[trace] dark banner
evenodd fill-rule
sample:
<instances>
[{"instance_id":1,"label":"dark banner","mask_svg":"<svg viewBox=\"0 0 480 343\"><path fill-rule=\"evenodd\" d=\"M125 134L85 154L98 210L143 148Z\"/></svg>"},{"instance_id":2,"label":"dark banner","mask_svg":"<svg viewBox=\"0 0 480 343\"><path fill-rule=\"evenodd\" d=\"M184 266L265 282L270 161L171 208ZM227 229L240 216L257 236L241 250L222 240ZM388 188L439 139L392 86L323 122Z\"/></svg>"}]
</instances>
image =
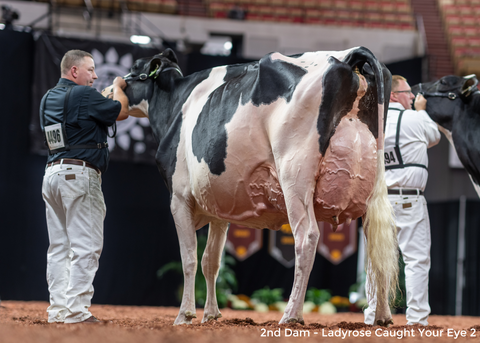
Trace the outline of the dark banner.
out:
<instances>
[{"instance_id":1,"label":"dark banner","mask_svg":"<svg viewBox=\"0 0 480 343\"><path fill-rule=\"evenodd\" d=\"M241 225L235 224L230 224L228 232L227 239L225 247L227 252L234 256L237 260L242 261L246 259L258 251L262 248L263 239L262 230L249 228Z\"/></svg>"},{"instance_id":2,"label":"dark banner","mask_svg":"<svg viewBox=\"0 0 480 343\"><path fill-rule=\"evenodd\" d=\"M348 227L343 224L339 225L336 232L333 232L330 224L321 222L317 222L320 232L320 239L317 248L317 252L333 264L337 265L357 252L357 231L358 225L356 219ZM286 267L292 267L295 262L294 236L293 236L290 225L286 224L278 231L270 231L269 252L274 258Z\"/></svg>"},{"instance_id":3,"label":"dark banner","mask_svg":"<svg viewBox=\"0 0 480 343\"><path fill-rule=\"evenodd\" d=\"M318 223L320 234L320 238L317 250L319 254L320 254L332 263L336 265L340 263L352 255L357 252L357 234L358 229L357 220L353 220L350 225L340 224L334 233L330 224L322 222Z\"/></svg>"},{"instance_id":4,"label":"dark banner","mask_svg":"<svg viewBox=\"0 0 480 343\"><path fill-rule=\"evenodd\" d=\"M273 231L273 230L269 232L269 251L270 255L283 265L288 268L295 266L295 243L291 228L289 224L284 224L286 225L282 225L281 229L277 231Z\"/></svg>"},{"instance_id":5,"label":"dark banner","mask_svg":"<svg viewBox=\"0 0 480 343\"><path fill-rule=\"evenodd\" d=\"M39 37L36 43L35 67L32 108L32 118L30 127L31 139L31 152L46 155L47 151L44 141L44 137L39 124L39 106L41 99L47 90L55 86L60 78L60 63L63 56L68 50L75 49L83 50L93 54L98 78L94 83L93 87L100 91L107 86L111 84L116 76L123 76L127 74L134 61L138 58L152 56L160 52L158 49L145 48L135 45L55 37L44 34ZM153 163L157 145L150 128L148 118L138 118L130 117L123 121L117 122L117 136L113 139L109 137L108 141L112 160Z\"/></svg>"}]
</instances>

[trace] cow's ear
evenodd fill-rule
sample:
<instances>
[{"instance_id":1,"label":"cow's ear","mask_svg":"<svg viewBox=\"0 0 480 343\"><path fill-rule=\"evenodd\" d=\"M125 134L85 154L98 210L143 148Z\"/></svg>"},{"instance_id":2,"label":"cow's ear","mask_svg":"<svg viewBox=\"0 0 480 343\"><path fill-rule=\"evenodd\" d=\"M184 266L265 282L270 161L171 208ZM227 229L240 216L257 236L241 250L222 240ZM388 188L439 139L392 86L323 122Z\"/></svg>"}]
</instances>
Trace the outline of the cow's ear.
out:
<instances>
[{"instance_id":1,"label":"cow's ear","mask_svg":"<svg viewBox=\"0 0 480 343\"><path fill-rule=\"evenodd\" d=\"M168 48L161 53L162 56L168 59L172 62L178 64L178 60L174 51L169 48Z\"/></svg>"},{"instance_id":2,"label":"cow's ear","mask_svg":"<svg viewBox=\"0 0 480 343\"><path fill-rule=\"evenodd\" d=\"M157 57L155 57L149 62L148 71L149 76L153 75L151 74L157 72L162 64L161 59Z\"/></svg>"},{"instance_id":3,"label":"cow's ear","mask_svg":"<svg viewBox=\"0 0 480 343\"><path fill-rule=\"evenodd\" d=\"M472 74L467 76L463 77L464 83L461 89L461 95L463 98L467 98L469 96L476 90L477 90L477 86L479 82L475 74Z\"/></svg>"}]
</instances>

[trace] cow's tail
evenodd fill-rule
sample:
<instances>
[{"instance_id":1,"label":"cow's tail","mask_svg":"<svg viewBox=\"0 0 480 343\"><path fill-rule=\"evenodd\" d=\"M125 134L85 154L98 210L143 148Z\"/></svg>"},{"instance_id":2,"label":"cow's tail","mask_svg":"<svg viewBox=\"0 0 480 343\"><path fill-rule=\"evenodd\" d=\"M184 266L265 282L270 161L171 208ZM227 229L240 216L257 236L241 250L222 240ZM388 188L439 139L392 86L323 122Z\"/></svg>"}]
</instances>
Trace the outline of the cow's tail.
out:
<instances>
[{"instance_id":1,"label":"cow's tail","mask_svg":"<svg viewBox=\"0 0 480 343\"><path fill-rule=\"evenodd\" d=\"M393 305L398 285L398 247L395 222L393 210L387 196L387 189L385 180L384 157L383 149L377 149L377 171L374 188L369 200L364 222L364 227L367 240L368 273L369 283L368 292L371 297L376 293L378 299L389 299L391 305Z\"/></svg>"},{"instance_id":2,"label":"cow's tail","mask_svg":"<svg viewBox=\"0 0 480 343\"><path fill-rule=\"evenodd\" d=\"M368 201L367 211L364 219L364 227L367 240L367 247L369 288L367 290L372 297L376 290L377 300L388 299L393 305L398 285L398 247L394 213L393 209L388 199L385 177L384 152L384 119L388 106L386 95L390 93L391 76L388 70L382 67L376 58L368 49L361 47L353 51L352 66L363 62L369 64L375 76L378 102L378 126L377 149L377 170L374 188Z\"/></svg>"}]
</instances>

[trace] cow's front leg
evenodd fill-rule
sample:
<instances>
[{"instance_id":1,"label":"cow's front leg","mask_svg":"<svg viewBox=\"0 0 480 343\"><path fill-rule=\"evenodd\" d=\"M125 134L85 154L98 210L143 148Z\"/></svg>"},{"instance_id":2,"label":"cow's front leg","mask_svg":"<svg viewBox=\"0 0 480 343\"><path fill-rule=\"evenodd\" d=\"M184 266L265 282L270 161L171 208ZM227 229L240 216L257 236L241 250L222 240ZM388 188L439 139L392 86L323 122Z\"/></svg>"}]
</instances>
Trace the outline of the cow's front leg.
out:
<instances>
[{"instance_id":1,"label":"cow's front leg","mask_svg":"<svg viewBox=\"0 0 480 343\"><path fill-rule=\"evenodd\" d=\"M197 245L196 232L190 208L186 203L174 195L172 198L171 208L176 227L180 248L182 263L184 278L184 286L182 300L179 313L173 325L187 324L191 324L193 318L196 318L195 299L195 278L197 267Z\"/></svg>"},{"instance_id":2,"label":"cow's front leg","mask_svg":"<svg viewBox=\"0 0 480 343\"><path fill-rule=\"evenodd\" d=\"M205 251L202 258L202 269L207 285L207 294L206 301L202 323L220 318L221 314L219 310L216 295L216 282L221 262L221 258L226 239L226 235L229 223L221 221L214 221L210 222L207 244Z\"/></svg>"},{"instance_id":3,"label":"cow's front leg","mask_svg":"<svg viewBox=\"0 0 480 343\"><path fill-rule=\"evenodd\" d=\"M288 323L299 323L304 324L303 315L303 307L306 290L309 278L313 265L316 253L316 249L320 235L318 226L315 217L312 203L304 204L298 198L290 205L293 209L289 209L289 219L295 241L295 274L293 288L284 314L279 324Z\"/></svg>"}]
</instances>

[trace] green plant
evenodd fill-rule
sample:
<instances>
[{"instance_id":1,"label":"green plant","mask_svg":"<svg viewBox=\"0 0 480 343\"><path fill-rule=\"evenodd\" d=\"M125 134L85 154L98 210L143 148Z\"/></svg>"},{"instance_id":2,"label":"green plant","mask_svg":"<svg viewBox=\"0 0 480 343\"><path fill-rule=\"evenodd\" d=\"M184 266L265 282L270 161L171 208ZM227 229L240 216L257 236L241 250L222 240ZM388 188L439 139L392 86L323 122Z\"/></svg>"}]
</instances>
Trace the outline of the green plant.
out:
<instances>
[{"instance_id":1,"label":"green plant","mask_svg":"<svg viewBox=\"0 0 480 343\"><path fill-rule=\"evenodd\" d=\"M219 308L224 308L227 304L227 297L237 288L237 282L234 271L231 267L236 263L233 257L224 255L220 267L216 283L216 295ZM195 279L195 296L196 302L199 307L203 307L205 304L207 291L206 288L206 281L201 269L201 264L200 262L207 244L207 236L205 235L199 234L197 238L197 261L199 261L197 268ZM167 272L172 271L179 273L183 273L182 263L179 261L173 261L165 265L157 271L157 277L162 278ZM178 294L180 302L183 292L183 285L180 285Z\"/></svg>"},{"instance_id":2,"label":"green plant","mask_svg":"<svg viewBox=\"0 0 480 343\"><path fill-rule=\"evenodd\" d=\"M321 289L313 288L314 287L307 289L305 301L309 301L312 302L316 305L320 305L330 300L332 296L330 290Z\"/></svg>"},{"instance_id":3,"label":"green plant","mask_svg":"<svg viewBox=\"0 0 480 343\"><path fill-rule=\"evenodd\" d=\"M251 298L267 305L271 305L275 303L283 300L283 289L279 288L271 289L267 286L262 289L257 290L253 292Z\"/></svg>"}]
</instances>

